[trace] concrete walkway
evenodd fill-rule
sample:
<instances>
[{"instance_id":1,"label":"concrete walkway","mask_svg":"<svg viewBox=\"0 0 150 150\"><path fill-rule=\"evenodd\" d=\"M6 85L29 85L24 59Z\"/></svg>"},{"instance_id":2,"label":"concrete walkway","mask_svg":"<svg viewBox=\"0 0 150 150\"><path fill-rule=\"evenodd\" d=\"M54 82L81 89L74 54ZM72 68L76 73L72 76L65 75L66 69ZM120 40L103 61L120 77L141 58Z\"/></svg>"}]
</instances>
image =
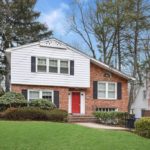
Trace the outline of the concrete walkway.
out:
<instances>
[{"instance_id":1,"label":"concrete walkway","mask_svg":"<svg viewBox=\"0 0 150 150\"><path fill-rule=\"evenodd\" d=\"M80 125L86 127L99 129L103 129L114 130L129 130L127 128L119 127L109 126L96 123L76 123L74 124Z\"/></svg>"}]
</instances>

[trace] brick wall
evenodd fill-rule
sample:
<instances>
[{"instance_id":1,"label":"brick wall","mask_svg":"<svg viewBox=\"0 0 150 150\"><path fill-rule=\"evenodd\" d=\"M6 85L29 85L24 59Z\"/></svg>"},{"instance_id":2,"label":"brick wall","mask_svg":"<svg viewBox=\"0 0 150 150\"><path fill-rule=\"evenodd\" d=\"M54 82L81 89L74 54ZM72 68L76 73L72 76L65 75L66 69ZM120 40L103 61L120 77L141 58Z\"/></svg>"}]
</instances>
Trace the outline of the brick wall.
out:
<instances>
[{"instance_id":1,"label":"brick wall","mask_svg":"<svg viewBox=\"0 0 150 150\"><path fill-rule=\"evenodd\" d=\"M74 88L76 89L71 89L67 87L58 87L42 86L24 85L20 85L12 84L11 87L12 91L16 92L21 93L22 89L40 89L55 90L59 91L60 97L59 96L60 102L60 108L68 111L68 92L71 91L76 90L81 91L85 91L85 111L86 115L91 115L95 109L96 107L105 108L118 108L119 111L127 111L128 105L128 90L127 80L124 79L114 74L111 75L111 78L105 77L104 76L105 70L93 64L91 64L90 72L91 76L90 81L90 88L86 89L80 89ZM93 99L93 81L101 81L99 80L104 81L121 82L122 84L122 99L120 100L103 100Z\"/></svg>"},{"instance_id":2,"label":"brick wall","mask_svg":"<svg viewBox=\"0 0 150 150\"><path fill-rule=\"evenodd\" d=\"M150 117L150 110L142 110L142 117Z\"/></svg>"},{"instance_id":3,"label":"brick wall","mask_svg":"<svg viewBox=\"0 0 150 150\"><path fill-rule=\"evenodd\" d=\"M54 90L59 91L59 104L60 108L68 111L68 88L62 87L58 87L42 86L24 85L12 84L11 86L11 90L15 92L20 93L22 92L22 89L34 89L45 90L43 89L48 90Z\"/></svg>"},{"instance_id":4,"label":"brick wall","mask_svg":"<svg viewBox=\"0 0 150 150\"><path fill-rule=\"evenodd\" d=\"M118 108L118 111L128 111L128 87L127 80L124 79L114 74L111 74L111 78L105 77L104 78L104 73L107 72L107 71L101 68L96 65L91 63L91 70L90 87L92 88L87 89L86 94L86 114L92 114L96 107L107 108ZM121 82L122 84L122 99L120 100L103 100L93 99L93 81L104 81L117 82Z\"/></svg>"}]
</instances>

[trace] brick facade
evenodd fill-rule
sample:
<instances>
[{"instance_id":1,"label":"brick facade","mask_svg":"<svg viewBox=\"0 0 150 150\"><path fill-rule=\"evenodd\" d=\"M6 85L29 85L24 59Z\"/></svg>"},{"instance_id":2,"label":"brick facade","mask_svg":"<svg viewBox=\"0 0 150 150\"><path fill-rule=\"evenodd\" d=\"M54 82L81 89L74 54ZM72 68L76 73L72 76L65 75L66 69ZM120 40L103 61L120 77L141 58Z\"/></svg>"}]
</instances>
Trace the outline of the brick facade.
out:
<instances>
[{"instance_id":1,"label":"brick facade","mask_svg":"<svg viewBox=\"0 0 150 150\"><path fill-rule=\"evenodd\" d=\"M96 65L91 63L90 72L90 77L91 75L90 82L90 88L86 89L73 89L66 87L61 87L43 86L25 85L12 84L11 86L11 90L18 93L21 93L22 89L36 89L43 90L41 89L51 90L55 90L59 91L60 108L68 111L68 97L69 91L77 90L86 92L85 93L85 114L87 115L91 115L95 109L96 107L103 108L116 108L120 111L127 111L128 105L128 85L127 80L120 77L114 74L111 74L111 77L104 77L104 73L107 72L107 71L101 68ZM122 99L120 100L103 100L93 99L93 81L106 81L117 82L121 82L122 84Z\"/></svg>"},{"instance_id":2,"label":"brick facade","mask_svg":"<svg viewBox=\"0 0 150 150\"><path fill-rule=\"evenodd\" d=\"M128 111L128 81L114 74L111 74L111 78L104 77L104 74L109 71L107 71L99 67L98 66L91 63L90 74L91 75L90 82L90 87L86 92L86 114L92 114L96 107L105 108L118 108L118 111L124 111L124 112ZM93 81L104 81L117 82L121 82L122 84L122 99L120 100L105 100L93 99Z\"/></svg>"}]
</instances>

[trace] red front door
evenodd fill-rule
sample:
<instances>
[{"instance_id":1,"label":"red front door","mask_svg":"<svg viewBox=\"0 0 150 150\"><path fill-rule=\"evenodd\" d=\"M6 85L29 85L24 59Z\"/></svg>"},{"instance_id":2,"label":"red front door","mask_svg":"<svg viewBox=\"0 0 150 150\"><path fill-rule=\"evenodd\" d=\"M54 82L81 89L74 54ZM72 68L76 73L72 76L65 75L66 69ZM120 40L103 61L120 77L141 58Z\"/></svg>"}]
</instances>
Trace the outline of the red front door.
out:
<instances>
[{"instance_id":1,"label":"red front door","mask_svg":"<svg viewBox=\"0 0 150 150\"><path fill-rule=\"evenodd\" d=\"M80 113L80 92L72 92L72 113Z\"/></svg>"}]
</instances>

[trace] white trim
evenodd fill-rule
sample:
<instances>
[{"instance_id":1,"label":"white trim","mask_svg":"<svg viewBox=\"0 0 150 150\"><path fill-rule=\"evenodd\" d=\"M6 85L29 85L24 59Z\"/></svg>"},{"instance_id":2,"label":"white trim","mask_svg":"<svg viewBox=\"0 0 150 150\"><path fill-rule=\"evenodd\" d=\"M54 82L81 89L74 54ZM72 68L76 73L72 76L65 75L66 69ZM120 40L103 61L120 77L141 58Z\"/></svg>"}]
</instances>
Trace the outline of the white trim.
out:
<instances>
[{"instance_id":1,"label":"white trim","mask_svg":"<svg viewBox=\"0 0 150 150\"><path fill-rule=\"evenodd\" d=\"M47 73L48 71L48 62L46 57L36 57L36 72L39 73ZM38 70L38 59L46 59L46 71L45 72L39 71ZM43 64L43 66L44 66L44 65Z\"/></svg>"},{"instance_id":2,"label":"white trim","mask_svg":"<svg viewBox=\"0 0 150 150\"><path fill-rule=\"evenodd\" d=\"M66 75L70 75L70 61L72 61L68 59L54 58L44 57L40 56L42 57L36 56L35 55L36 61L36 72L34 73L42 73L53 74L57 74L61 75L59 74ZM38 59L42 58L40 59L46 59L46 72L44 72L38 71ZM49 60L57 60L57 65L58 69L57 67L58 71L57 73L53 72L49 72ZM68 63L68 73L60 73L60 62L62 61L67 61Z\"/></svg>"},{"instance_id":3,"label":"white trim","mask_svg":"<svg viewBox=\"0 0 150 150\"><path fill-rule=\"evenodd\" d=\"M85 92L80 92L80 114L85 114Z\"/></svg>"},{"instance_id":4,"label":"white trim","mask_svg":"<svg viewBox=\"0 0 150 150\"><path fill-rule=\"evenodd\" d=\"M100 99L111 100L117 100L117 82L101 81L98 81L97 92L97 96L98 98L96 99L102 100ZM111 83L115 84L115 98L109 98L108 95L108 91L109 93L108 88L108 84ZM107 97L103 97L103 98L98 96L100 95L98 94L99 90L99 83L105 83L106 87L105 92L105 96Z\"/></svg>"},{"instance_id":5,"label":"white trim","mask_svg":"<svg viewBox=\"0 0 150 150\"><path fill-rule=\"evenodd\" d=\"M72 113L72 92L69 92L68 95L68 113Z\"/></svg>"},{"instance_id":6,"label":"white trim","mask_svg":"<svg viewBox=\"0 0 150 150\"><path fill-rule=\"evenodd\" d=\"M57 74L59 73L59 60L55 58L48 58L48 73L52 73ZM50 68L49 70L50 64L50 60L58 61L57 62L57 72L50 72Z\"/></svg>"},{"instance_id":7,"label":"white trim","mask_svg":"<svg viewBox=\"0 0 150 150\"><path fill-rule=\"evenodd\" d=\"M65 75L70 75L70 60L66 59L59 59L59 73ZM60 64L62 64L60 62L62 61L67 61L68 63L68 73L62 73L60 72L61 68Z\"/></svg>"},{"instance_id":8,"label":"white trim","mask_svg":"<svg viewBox=\"0 0 150 150\"><path fill-rule=\"evenodd\" d=\"M52 103L54 103L54 91L52 90L44 90L32 89L28 89L27 92L28 94L27 99L29 103L29 97L30 99L29 95L30 91L38 91L39 93L39 99L42 99L42 95L43 97L42 92L51 92L52 94Z\"/></svg>"}]
</instances>

